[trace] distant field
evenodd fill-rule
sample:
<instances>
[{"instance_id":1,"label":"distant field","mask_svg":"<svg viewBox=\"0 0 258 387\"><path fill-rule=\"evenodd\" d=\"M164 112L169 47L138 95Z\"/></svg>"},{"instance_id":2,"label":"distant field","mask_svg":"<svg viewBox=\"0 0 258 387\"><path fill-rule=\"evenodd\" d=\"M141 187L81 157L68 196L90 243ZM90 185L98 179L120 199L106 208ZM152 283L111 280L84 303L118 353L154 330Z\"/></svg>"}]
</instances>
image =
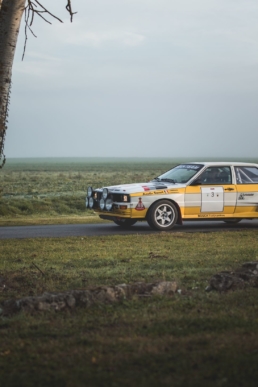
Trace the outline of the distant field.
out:
<instances>
[{"instance_id":1,"label":"distant field","mask_svg":"<svg viewBox=\"0 0 258 387\"><path fill-rule=\"evenodd\" d=\"M0 224L18 224L53 223L56 219L57 223L74 222L85 222L97 221L98 217L94 216L93 212L85 209L85 194L88 185L99 187L117 184L149 180L171 167L178 162L165 159L113 159L90 158L86 159L13 159L7 160L6 166L0 173Z\"/></svg>"},{"instance_id":2,"label":"distant field","mask_svg":"<svg viewBox=\"0 0 258 387\"><path fill-rule=\"evenodd\" d=\"M97 221L98 217L85 208L85 194L87 186L99 187L124 183L145 182L150 180L179 163L187 159L135 158L71 158L39 159L8 159L4 169L0 170L0 225L11 224L19 224L52 223L59 219L58 223L77 222L84 222Z\"/></svg>"}]
</instances>

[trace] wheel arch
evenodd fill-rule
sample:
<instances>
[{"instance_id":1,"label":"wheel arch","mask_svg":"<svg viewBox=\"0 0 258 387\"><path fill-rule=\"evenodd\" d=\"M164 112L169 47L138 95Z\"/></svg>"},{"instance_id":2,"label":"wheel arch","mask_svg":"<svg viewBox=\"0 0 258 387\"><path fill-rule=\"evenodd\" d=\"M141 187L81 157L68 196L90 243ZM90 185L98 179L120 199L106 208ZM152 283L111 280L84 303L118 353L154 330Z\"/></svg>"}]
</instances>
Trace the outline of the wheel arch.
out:
<instances>
[{"instance_id":1,"label":"wheel arch","mask_svg":"<svg viewBox=\"0 0 258 387\"><path fill-rule=\"evenodd\" d=\"M175 205L176 209L177 207L178 214L178 218L176 224L180 224L181 226L182 222L182 217L181 210L178 204L178 203L173 200L169 198L161 198L163 199L159 199L155 201L154 201L148 209L147 213L146 214L146 220L147 218L149 213L152 207L158 202L163 201L161 200L166 200L170 202Z\"/></svg>"}]
</instances>

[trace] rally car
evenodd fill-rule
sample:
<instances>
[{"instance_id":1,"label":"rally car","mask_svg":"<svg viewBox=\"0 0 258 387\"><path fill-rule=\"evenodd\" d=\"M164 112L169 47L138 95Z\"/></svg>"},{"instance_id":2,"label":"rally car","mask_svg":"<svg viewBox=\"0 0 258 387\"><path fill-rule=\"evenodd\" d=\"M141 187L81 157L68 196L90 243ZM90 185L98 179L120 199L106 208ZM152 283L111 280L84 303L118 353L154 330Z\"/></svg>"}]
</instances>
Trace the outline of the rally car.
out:
<instances>
[{"instance_id":1,"label":"rally car","mask_svg":"<svg viewBox=\"0 0 258 387\"><path fill-rule=\"evenodd\" d=\"M161 175L146 183L129 184L112 186L94 189L88 186L86 201L86 207L94 210L101 218L110 220L122 227L130 227L138 221L146 221L154 229L166 231L172 229L175 224L181 224L185 220L221 220L225 222L236 223L244 219L258 219L258 164L235 162L191 162L178 165Z\"/></svg>"}]
</instances>

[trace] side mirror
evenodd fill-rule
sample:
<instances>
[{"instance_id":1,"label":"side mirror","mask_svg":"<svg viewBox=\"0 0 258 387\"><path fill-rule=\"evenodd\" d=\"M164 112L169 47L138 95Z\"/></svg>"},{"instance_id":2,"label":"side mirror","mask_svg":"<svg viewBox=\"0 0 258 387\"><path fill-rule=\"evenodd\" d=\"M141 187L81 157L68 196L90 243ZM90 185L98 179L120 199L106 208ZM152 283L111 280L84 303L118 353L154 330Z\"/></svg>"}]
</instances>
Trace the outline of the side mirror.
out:
<instances>
[{"instance_id":1,"label":"side mirror","mask_svg":"<svg viewBox=\"0 0 258 387\"><path fill-rule=\"evenodd\" d=\"M194 180L191 184L191 186L197 186L202 185L202 180L201 179L198 179Z\"/></svg>"}]
</instances>

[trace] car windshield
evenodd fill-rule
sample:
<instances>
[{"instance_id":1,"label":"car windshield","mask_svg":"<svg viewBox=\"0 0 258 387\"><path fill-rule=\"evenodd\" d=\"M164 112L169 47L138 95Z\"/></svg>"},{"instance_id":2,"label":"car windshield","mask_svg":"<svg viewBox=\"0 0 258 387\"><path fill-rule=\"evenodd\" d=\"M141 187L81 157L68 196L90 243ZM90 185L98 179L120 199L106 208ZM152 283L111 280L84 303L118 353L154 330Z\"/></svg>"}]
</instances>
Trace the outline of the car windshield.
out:
<instances>
[{"instance_id":1,"label":"car windshield","mask_svg":"<svg viewBox=\"0 0 258 387\"><path fill-rule=\"evenodd\" d=\"M181 164L163 174L153 180L159 181L170 182L175 184L178 183L186 183L199 171L200 171L203 166L204 165L198 164Z\"/></svg>"}]
</instances>

